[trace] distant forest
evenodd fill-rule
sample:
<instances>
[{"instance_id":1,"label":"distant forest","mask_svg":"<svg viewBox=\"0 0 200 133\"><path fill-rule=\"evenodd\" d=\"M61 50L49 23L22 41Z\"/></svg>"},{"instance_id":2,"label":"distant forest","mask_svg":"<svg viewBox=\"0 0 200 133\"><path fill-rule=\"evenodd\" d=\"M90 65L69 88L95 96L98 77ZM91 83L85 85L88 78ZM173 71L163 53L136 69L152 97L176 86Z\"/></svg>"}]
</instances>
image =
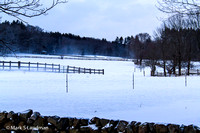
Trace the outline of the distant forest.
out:
<instances>
[{"instance_id":1,"label":"distant forest","mask_svg":"<svg viewBox=\"0 0 200 133\"><path fill-rule=\"evenodd\" d=\"M121 37L121 39L117 37L115 41L111 42L110 42L105 39L98 39L85 37L81 37L78 35L74 35L70 33L62 34L58 32L45 32L39 27L35 26L27 25L19 21L12 21L14 22L5 21L0 24L0 37L1 43L7 44L5 45L0 45L1 53L5 54L11 52L10 49L13 51L16 53L25 53L44 54L69 55L73 54L84 55L101 55L110 56L127 57L131 57L134 55L129 51L128 47L128 44L127 39L125 43ZM10 48L9 50L8 47Z\"/></svg>"}]
</instances>

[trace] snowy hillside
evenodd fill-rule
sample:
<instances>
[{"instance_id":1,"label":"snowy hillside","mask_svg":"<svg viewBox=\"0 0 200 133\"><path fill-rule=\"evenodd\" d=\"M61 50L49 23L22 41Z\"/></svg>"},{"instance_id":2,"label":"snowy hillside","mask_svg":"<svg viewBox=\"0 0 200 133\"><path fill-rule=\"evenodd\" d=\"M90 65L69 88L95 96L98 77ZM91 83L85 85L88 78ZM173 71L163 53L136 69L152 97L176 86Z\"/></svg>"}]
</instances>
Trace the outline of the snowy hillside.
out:
<instances>
[{"instance_id":1,"label":"snowy hillside","mask_svg":"<svg viewBox=\"0 0 200 133\"><path fill-rule=\"evenodd\" d=\"M121 119L131 121L167 123L184 124L186 125L193 124L200 126L200 99L199 76L191 76L187 78L188 80L187 87L185 87L185 77L150 77L150 71L147 67L145 70L145 77L144 72L137 68L136 68L134 73L134 63L130 61L117 61L95 60L55 59L29 58L1 57L0 60L9 61L21 61L47 63L51 63L81 67L101 69L105 69L105 75L75 74L69 74L69 92L66 94L66 74L56 73L33 72L13 71L0 71L0 111L11 111L20 112L29 109L41 112L42 115L54 115L87 118L91 118L95 116L103 118L114 119ZM134 74L134 88L133 85L133 72Z\"/></svg>"}]
</instances>

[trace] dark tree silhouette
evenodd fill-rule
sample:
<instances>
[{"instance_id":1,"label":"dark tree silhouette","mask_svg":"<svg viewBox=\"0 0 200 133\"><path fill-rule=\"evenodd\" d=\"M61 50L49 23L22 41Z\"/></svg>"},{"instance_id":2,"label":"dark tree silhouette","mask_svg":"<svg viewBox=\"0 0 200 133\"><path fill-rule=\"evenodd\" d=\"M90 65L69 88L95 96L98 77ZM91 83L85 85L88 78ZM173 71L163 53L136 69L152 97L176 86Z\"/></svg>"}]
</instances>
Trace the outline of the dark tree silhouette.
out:
<instances>
[{"instance_id":1,"label":"dark tree silhouette","mask_svg":"<svg viewBox=\"0 0 200 133\"><path fill-rule=\"evenodd\" d=\"M32 26L30 25L26 25L19 21L14 21L11 23L7 21L0 24L0 40L4 40L4 42L10 42L5 46L4 47L5 50L6 46L11 47L14 52L19 53L31 53L42 54L40 53L47 54L60 54L64 55L69 54L90 55L95 55L116 56L127 57L127 47L124 46L124 44L114 43L109 42L105 39L99 39L84 37L82 37L68 33L62 34L58 32L44 32L41 28ZM3 48L1 47L0 47L1 50ZM11 45L8 44L13 44Z\"/></svg>"}]
</instances>

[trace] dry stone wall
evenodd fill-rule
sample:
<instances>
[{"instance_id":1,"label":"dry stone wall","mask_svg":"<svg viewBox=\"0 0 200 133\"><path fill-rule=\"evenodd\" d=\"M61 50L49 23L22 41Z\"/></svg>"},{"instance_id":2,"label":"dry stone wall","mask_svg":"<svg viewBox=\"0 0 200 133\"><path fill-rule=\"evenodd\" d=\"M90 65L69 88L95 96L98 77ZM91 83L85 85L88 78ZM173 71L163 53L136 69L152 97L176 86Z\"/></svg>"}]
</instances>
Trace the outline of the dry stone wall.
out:
<instances>
[{"instance_id":1,"label":"dry stone wall","mask_svg":"<svg viewBox=\"0 0 200 133\"><path fill-rule=\"evenodd\" d=\"M16 113L12 111L10 112L1 112L0 115L0 133L11 133L9 132L16 133L51 133L200 133L200 131L199 127L192 125L185 126L185 125L166 124L144 123L137 122L135 121L129 122L122 120L115 120L103 119L95 117L91 119L73 118L68 117L48 116L41 116L39 112L34 112L31 110L27 110L27 111L20 113Z\"/></svg>"}]
</instances>

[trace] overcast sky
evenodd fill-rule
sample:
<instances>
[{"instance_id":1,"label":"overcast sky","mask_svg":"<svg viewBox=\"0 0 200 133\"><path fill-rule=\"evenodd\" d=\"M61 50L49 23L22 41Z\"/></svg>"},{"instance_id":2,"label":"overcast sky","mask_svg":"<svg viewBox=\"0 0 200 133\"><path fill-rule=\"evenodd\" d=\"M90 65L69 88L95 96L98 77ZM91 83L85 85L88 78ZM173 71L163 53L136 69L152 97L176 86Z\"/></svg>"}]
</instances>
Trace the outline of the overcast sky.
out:
<instances>
[{"instance_id":1,"label":"overcast sky","mask_svg":"<svg viewBox=\"0 0 200 133\"><path fill-rule=\"evenodd\" d=\"M48 15L44 15L34 18L25 20L31 25L37 26L41 27L45 31L57 31L63 33L71 33L77 35L88 37L101 38L99 39L105 38L110 41L114 40L118 36L122 36L124 37L133 35L134 36L139 33L146 32L153 36L153 31L155 31L157 27L159 27L161 23L160 18L162 17L162 13L156 8L156 0L68 0L68 3L60 5L49 11ZM12 18L6 16L2 16L2 21L6 19L11 20ZM48 0L49 3L52 0Z\"/></svg>"}]
</instances>

